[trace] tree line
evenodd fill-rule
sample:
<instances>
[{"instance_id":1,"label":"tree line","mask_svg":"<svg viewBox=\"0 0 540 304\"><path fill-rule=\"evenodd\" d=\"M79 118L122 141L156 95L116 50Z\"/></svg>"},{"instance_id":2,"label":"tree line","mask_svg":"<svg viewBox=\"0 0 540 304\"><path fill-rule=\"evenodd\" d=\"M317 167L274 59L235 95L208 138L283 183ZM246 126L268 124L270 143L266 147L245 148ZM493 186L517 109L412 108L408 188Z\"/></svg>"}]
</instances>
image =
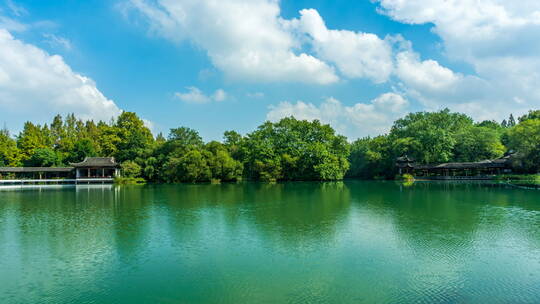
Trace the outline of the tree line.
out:
<instances>
[{"instance_id":1,"label":"tree line","mask_svg":"<svg viewBox=\"0 0 540 304\"><path fill-rule=\"evenodd\" d=\"M464 114L451 112L448 108L437 112L423 112L411 113L404 117L395 121L389 133L381 136L358 139L351 144L350 169L347 176L359 178L392 178L396 175L395 160L398 156L406 155L420 163L471 162L498 158L503 156L507 153L514 153L516 164L520 164L516 169L522 173L536 173L540 171L540 111L532 111L515 121L513 115L499 123L495 121L474 122L471 118Z\"/></svg>"},{"instance_id":2,"label":"tree line","mask_svg":"<svg viewBox=\"0 0 540 304\"><path fill-rule=\"evenodd\" d=\"M21 132L13 137L5 127L0 133L0 166L27 166L36 167L65 166L92 156L113 156L121 165L125 176L142 178L151 182L192 182L254 180L266 181L319 180L340 180L346 177L355 178L392 178L396 175L395 158L405 154L423 163L432 163L454 161L474 161L498 158L511 151L517 152L523 163L521 170L525 172L538 172L540 161L540 111L532 111L515 121L513 116L500 123L493 121L474 122L469 116L444 110L437 112L416 112L395 121L389 133L381 136L362 138L350 143L330 126L316 121L297 120L291 117L275 122L265 122L252 132L244 135L234 131L226 131L221 142L216 141L204 142L196 130L185 127L171 129L166 139L161 133L155 137L134 112L124 112L117 118L109 122L82 121L71 114L64 117L57 115L50 124L40 125L26 122Z\"/></svg>"}]
</instances>

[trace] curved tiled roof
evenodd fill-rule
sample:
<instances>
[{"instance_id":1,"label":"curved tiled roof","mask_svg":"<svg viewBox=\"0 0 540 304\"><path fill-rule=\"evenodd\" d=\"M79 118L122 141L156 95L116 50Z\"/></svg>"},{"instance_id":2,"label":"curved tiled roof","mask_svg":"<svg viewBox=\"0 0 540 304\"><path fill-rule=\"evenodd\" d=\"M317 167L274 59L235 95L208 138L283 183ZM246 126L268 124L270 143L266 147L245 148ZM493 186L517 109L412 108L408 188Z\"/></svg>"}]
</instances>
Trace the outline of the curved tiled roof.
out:
<instances>
[{"instance_id":1,"label":"curved tiled roof","mask_svg":"<svg viewBox=\"0 0 540 304\"><path fill-rule=\"evenodd\" d=\"M512 166L512 160L516 155L515 153L504 156L498 159L490 160L486 160L475 162L455 162L436 164L423 164L413 163L412 165L408 163L404 165L404 160L409 160L408 156L401 157L397 159L396 166L401 168L406 167L422 170L450 169L504 169Z\"/></svg>"},{"instance_id":2,"label":"curved tiled roof","mask_svg":"<svg viewBox=\"0 0 540 304\"><path fill-rule=\"evenodd\" d=\"M75 163L70 163L70 165L77 168L78 167L118 167L119 165L120 164L116 163L114 157L86 157L83 162Z\"/></svg>"}]
</instances>

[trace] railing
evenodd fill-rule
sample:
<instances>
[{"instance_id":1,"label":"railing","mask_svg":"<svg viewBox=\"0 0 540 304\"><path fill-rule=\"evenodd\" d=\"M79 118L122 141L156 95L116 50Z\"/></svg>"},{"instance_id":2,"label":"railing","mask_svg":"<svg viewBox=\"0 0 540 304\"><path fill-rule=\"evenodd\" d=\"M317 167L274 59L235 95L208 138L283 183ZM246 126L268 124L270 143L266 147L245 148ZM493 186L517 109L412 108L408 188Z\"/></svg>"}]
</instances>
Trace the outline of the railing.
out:
<instances>
[{"instance_id":1,"label":"railing","mask_svg":"<svg viewBox=\"0 0 540 304\"><path fill-rule=\"evenodd\" d=\"M85 184L96 183L111 183L115 180L112 178L79 178L77 179L10 179L4 180L0 179L0 185L5 184L76 184L81 183Z\"/></svg>"},{"instance_id":2,"label":"railing","mask_svg":"<svg viewBox=\"0 0 540 304\"><path fill-rule=\"evenodd\" d=\"M481 176L415 176L415 179L420 180L492 180L496 177L495 176L483 175Z\"/></svg>"}]
</instances>

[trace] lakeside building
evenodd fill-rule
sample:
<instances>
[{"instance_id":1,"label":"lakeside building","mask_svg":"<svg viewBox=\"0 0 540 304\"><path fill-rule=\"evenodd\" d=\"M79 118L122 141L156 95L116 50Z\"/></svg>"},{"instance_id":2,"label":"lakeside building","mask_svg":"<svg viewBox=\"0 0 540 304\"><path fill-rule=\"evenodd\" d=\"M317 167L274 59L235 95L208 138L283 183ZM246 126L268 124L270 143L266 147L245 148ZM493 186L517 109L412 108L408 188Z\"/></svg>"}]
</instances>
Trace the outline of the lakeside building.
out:
<instances>
[{"instance_id":1,"label":"lakeside building","mask_svg":"<svg viewBox=\"0 0 540 304\"><path fill-rule=\"evenodd\" d=\"M73 168L75 172L75 176L77 179L82 178L112 178L120 176L120 167L113 157L86 157L83 162L75 163L69 163Z\"/></svg>"},{"instance_id":2,"label":"lakeside building","mask_svg":"<svg viewBox=\"0 0 540 304\"><path fill-rule=\"evenodd\" d=\"M515 165L515 159L514 154L508 154L501 158L492 160L487 160L476 162L454 162L434 164L419 164L413 159L405 155L396 159L396 166L399 170L399 174L410 174L416 177L428 179L490 179L495 175L512 173Z\"/></svg>"},{"instance_id":3,"label":"lakeside building","mask_svg":"<svg viewBox=\"0 0 540 304\"><path fill-rule=\"evenodd\" d=\"M71 167L0 167L0 183L5 184L34 183L103 183L113 182L114 177L119 177L121 173L120 166L113 157L86 157L82 162L76 163L70 163Z\"/></svg>"}]
</instances>

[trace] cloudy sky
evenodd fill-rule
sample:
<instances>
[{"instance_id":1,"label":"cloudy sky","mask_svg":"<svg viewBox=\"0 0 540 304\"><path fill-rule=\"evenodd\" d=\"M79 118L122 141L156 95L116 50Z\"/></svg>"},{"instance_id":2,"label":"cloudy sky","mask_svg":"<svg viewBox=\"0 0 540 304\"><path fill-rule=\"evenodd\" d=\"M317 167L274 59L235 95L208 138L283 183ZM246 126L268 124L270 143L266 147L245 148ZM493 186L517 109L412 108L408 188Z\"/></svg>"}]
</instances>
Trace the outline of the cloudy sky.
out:
<instances>
[{"instance_id":1,"label":"cloudy sky","mask_svg":"<svg viewBox=\"0 0 540 304\"><path fill-rule=\"evenodd\" d=\"M75 113L81 117L108 121L123 110L139 112L156 133L180 126L196 128L206 140L220 139L223 131L233 129L245 134L267 119L274 121L290 115L303 119L318 119L333 126L351 139L386 132L394 120L411 111L447 108L466 113L478 120L490 119L501 120L511 113L518 115L540 106L540 1L536 0L252 0L111 0L63 1L0 0L0 123L4 123L12 130L20 130L24 121L47 122L57 113Z\"/></svg>"}]
</instances>

